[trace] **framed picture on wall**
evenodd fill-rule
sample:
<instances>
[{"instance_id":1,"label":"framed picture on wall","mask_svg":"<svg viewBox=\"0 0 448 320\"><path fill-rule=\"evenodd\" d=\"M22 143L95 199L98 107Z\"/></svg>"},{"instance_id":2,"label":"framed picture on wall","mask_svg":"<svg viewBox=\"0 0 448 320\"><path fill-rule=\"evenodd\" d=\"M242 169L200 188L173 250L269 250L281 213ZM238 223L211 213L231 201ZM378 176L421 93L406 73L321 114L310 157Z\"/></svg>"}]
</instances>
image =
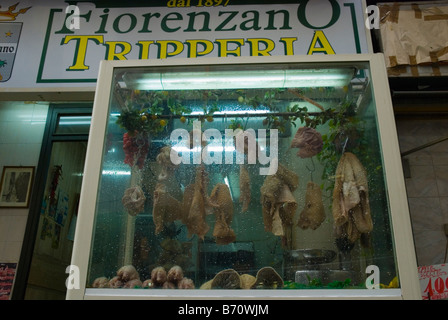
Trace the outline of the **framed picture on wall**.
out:
<instances>
[{"instance_id":1,"label":"framed picture on wall","mask_svg":"<svg viewBox=\"0 0 448 320\"><path fill-rule=\"evenodd\" d=\"M4 166L0 183L0 207L7 208L28 208L29 204L31 189L33 181L35 167L31 166Z\"/></svg>"}]
</instances>

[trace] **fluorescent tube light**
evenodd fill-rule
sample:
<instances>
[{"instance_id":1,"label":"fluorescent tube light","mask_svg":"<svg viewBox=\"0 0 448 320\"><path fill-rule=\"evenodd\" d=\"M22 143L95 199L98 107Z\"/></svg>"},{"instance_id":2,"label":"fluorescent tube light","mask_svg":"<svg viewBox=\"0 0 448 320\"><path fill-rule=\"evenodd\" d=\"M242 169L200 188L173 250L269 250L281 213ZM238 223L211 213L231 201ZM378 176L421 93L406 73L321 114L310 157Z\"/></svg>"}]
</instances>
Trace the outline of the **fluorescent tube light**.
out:
<instances>
[{"instance_id":1,"label":"fluorescent tube light","mask_svg":"<svg viewBox=\"0 0 448 320\"><path fill-rule=\"evenodd\" d=\"M145 73L129 72L123 75L127 88L143 90L171 90L194 89L237 89L260 88L309 87L341 87L347 85L354 75L354 69L350 68L331 68L327 69L268 70L244 70L197 72L185 72Z\"/></svg>"},{"instance_id":2,"label":"fluorescent tube light","mask_svg":"<svg viewBox=\"0 0 448 320\"><path fill-rule=\"evenodd\" d=\"M65 125L90 125L91 123L91 116L61 116L59 119L58 125L60 126Z\"/></svg>"}]
</instances>

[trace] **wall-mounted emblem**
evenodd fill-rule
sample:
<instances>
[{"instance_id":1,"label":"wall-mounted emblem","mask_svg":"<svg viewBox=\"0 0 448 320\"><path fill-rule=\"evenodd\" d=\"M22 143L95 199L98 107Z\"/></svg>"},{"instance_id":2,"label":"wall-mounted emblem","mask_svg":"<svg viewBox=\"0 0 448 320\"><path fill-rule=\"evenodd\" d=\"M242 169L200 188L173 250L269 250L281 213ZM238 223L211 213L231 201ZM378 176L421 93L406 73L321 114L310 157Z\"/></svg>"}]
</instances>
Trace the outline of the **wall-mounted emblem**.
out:
<instances>
[{"instance_id":1,"label":"wall-mounted emblem","mask_svg":"<svg viewBox=\"0 0 448 320\"><path fill-rule=\"evenodd\" d=\"M17 16L26 12L30 7L18 10L16 10L18 3L11 6L6 10L2 11L0 5L0 82L5 82L9 80L11 76L20 36L22 27L22 22L10 22L15 21Z\"/></svg>"}]
</instances>

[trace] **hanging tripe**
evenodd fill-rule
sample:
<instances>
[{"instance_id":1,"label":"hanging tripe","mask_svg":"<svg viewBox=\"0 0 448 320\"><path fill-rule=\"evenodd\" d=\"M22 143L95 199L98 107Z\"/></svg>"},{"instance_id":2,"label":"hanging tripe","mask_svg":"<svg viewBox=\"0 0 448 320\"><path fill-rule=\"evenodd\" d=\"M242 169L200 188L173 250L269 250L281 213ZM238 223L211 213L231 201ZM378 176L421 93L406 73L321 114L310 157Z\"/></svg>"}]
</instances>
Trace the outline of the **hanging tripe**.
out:
<instances>
[{"instance_id":1,"label":"hanging tripe","mask_svg":"<svg viewBox=\"0 0 448 320\"><path fill-rule=\"evenodd\" d=\"M300 127L297 131L291 143L291 148L299 148L297 155L302 158L309 158L317 154L322 150L323 146L323 142L321 134L315 129L310 127Z\"/></svg>"},{"instance_id":2,"label":"hanging tripe","mask_svg":"<svg viewBox=\"0 0 448 320\"><path fill-rule=\"evenodd\" d=\"M368 190L368 183L366 170L356 156L353 153L347 152L342 155L336 170L332 209L335 226L336 238L347 238L352 244L363 234L369 234L373 228L373 224L370 210Z\"/></svg>"},{"instance_id":3,"label":"hanging tripe","mask_svg":"<svg viewBox=\"0 0 448 320\"><path fill-rule=\"evenodd\" d=\"M307 187L305 198L305 205L304 209L300 212L300 217L297 224L301 229L309 229L316 230L322 223L325 219L325 211L322 199L322 192L320 187L315 183L309 180Z\"/></svg>"},{"instance_id":4,"label":"hanging tripe","mask_svg":"<svg viewBox=\"0 0 448 320\"><path fill-rule=\"evenodd\" d=\"M158 180L161 181L169 179L174 173L178 166L178 165L172 163L170 156L171 152L171 147L169 146L166 146L162 147L159 154L157 155L156 159L157 163L161 166L161 171L158 177Z\"/></svg>"},{"instance_id":5,"label":"hanging tripe","mask_svg":"<svg viewBox=\"0 0 448 320\"><path fill-rule=\"evenodd\" d=\"M159 234L164 228L166 224L173 222L182 218L182 214L180 202L169 194L167 189L165 185L161 183L157 183L156 187L154 191L153 204L153 219L155 227L155 235Z\"/></svg>"},{"instance_id":6,"label":"hanging tripe","mask_svg":"<svg viewBox=\"0 0 448 320\"><path fill-rule=\"evenodd\" d=\"M122 198L122 203L128 214L132 216L135 216L144 211L144 206L146 199L146 198L142 189L138 186L134 186L127 189L126 189Z\"/></svg>"},{"instance_id":7,"label":"hanging tripe","mask_svg":"<svg viewBox=\"0 0 448 320\"><path fill-rule=\"evenodd\" d=\"M228 244L234 242L236 239L235 233L230 226L233 218L234 209L233 211L233 203L230 192L229 187L225 184L217 184L213 189L210 196L211 201L217 205L213 209L215 216L215 223L213 233L217 244Z\"/></svg>"},{"instance_id":8,"label":"hanging tripe","mask_svg":"<svg viewBox=\"0 0 448 320\"><path fill-rule=\"evenodd\" d=\"M205 165L201 165L196 168L195 182L193 187L187 186L184 193L184 209L185 211L183 220L187 227L189 236L196 234L199 238L203 240L210 227L207 223L205 218L207 214L213 213L211 209L218 206L213 203L207 193L208 178L208 174L205 169Z\"/></svg>"},{"instance_id":9,"label":"hanging tripe","mask_svg":"<svg viewBox=\"0 0 448 320\"><path fill-rule=\"evenodd\" d=\"M297 206L294 196L291 194L297 189L299 182L299 178L296 174L279 163L277 173L273 175L268 175L263 184L260 191L264 225L266 231L271 232L277 236L282 236L284 239L287 245L291 239L288 233L289 229L284 227L293 226L293 219Z\"/></svg>"}]
</instances>

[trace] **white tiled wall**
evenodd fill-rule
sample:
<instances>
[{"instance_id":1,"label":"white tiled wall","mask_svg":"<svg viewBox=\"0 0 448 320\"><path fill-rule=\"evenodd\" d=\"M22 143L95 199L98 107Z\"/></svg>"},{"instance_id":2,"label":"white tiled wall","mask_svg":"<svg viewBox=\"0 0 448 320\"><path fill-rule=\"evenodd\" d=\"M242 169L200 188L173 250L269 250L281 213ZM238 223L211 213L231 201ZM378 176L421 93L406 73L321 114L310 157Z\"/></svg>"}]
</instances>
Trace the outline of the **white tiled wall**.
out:
<instances>
[{"instance_id":1,"label":"white tiled wall","mask_svg":"<svg viewBox=\"0 0 448 320\"><path fill-rule=\"evenodd\" d=\"M42 141L48 109L48 105L44 103L4 102L0 102L0 172L2 172L4 166L33 166L37 167ZM18 262L20 255L28 214L28 209L12 209L0 208L0 262L4 263L7 262L11 263Z\"/></svg>"},{"instance_id":2,"label":"white tiled wall","mask_svg":"<svg viewBox=\"0 0 448 320\"><path fill-rule=\"evenodd\" d=\"M417 257L419 266L439 264L444 262L447 239L442 226L448 222L448 140L440 143L413 153L405 157L409 161L410 171L410 177L406 179L407 193ZM401 152L405 152L425 144L448 136L448 119L434 119L414 120L398 119L397 124Z\"/></svg>"}]
</instances>

